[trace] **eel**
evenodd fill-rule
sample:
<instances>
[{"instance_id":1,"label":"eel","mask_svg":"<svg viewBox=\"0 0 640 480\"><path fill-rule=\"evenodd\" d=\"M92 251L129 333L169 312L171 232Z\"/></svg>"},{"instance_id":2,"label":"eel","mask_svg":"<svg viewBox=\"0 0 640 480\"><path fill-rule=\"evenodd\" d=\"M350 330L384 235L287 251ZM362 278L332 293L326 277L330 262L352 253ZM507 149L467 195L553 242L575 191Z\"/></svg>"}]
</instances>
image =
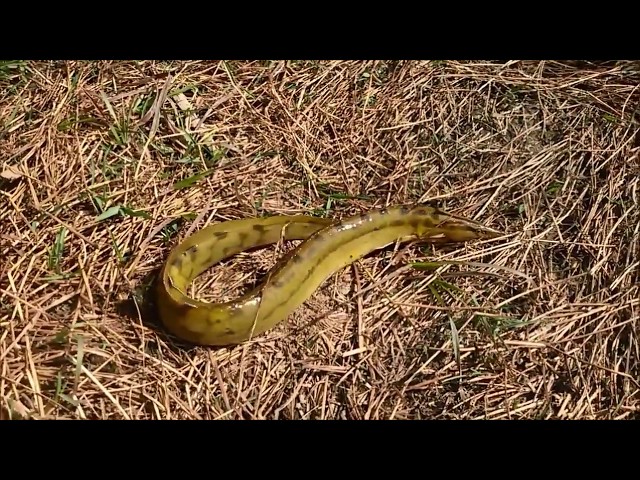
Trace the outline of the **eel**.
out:
<instances>
[{"instance_id":1,"label":"eel","mask_svg":"<svg viewBox=\"0 0 640 480\"><path fill-rule=\"evenodd\" d=\"M372 252L395 242L417 241L435 243L454 243L499 237L503 233L477 222L426 206L393 206L338 220L302 215L289 216L281 215L267 217L230 220L208 226L189 236L171 250L162 268L156 290L156 297L159 316L166 329L178 338L198 345L211 346L228 346L245 342L269 330L284 320L300 306L331 276L346 266ZM238 298L227 302L213 303L195 300L185 293L188 286L196 277L220 261L243 251L275 243L281 240L304 240L298 246L281 259L257 286Z\"/></svg>"}]
</instances>

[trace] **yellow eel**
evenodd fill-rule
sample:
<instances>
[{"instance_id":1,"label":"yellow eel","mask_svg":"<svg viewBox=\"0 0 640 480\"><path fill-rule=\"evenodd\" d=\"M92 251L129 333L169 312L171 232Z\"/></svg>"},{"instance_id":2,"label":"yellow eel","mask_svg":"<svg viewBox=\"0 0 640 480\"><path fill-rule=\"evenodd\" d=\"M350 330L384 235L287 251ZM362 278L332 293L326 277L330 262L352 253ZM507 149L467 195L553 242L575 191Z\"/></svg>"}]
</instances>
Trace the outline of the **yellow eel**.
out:
<instances>
[{"instance_id":1,"label":"yellow eel","mask_svg":"<svg viewBox=\"0 0 640 480\"><path fill-rule=\"evenodd\" d=\"M330 276L367 254L397 241L403 242L413 240L436 243L462 242L499 236L503 233L468 219L452 215L432 207L418 206L410 208L397 206L370 212L338 221L304 215L241 219L222 222L208 226L188 237L171 251L162 269L157 288L158 313L168 331L179 338L200 345L224 346L242 343L270 329L285 319L305 301ZM277 263L260 285L237 299L222 303L210 303L196 300L185 295L188 285L199 275L218 262L242 251L275 243L281 240L305 240Z\"/></svg>"}]
</instances>

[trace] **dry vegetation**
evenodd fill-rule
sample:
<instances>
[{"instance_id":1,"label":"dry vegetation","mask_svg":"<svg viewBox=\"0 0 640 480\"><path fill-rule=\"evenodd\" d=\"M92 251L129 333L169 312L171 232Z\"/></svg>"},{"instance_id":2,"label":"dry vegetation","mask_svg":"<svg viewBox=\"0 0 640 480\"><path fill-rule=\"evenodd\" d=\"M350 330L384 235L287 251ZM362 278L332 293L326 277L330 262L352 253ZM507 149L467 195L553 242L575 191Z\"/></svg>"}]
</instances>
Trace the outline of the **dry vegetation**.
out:
<instances>
[{"instance_id":1,"label":"dry vegetation","mask_svg":"<svg viewBox=\"0 0 640 480\"><path fill-rule=\"evenodd\" d=\"M639 418L639 207L638 110L640 67L632 62L271 62L4 62L0 68L0 404L3 418L172 419L302 418L307 419L543 418ZM223 349L195 348L167 335L157 323L147 289L171 247L189 232L212 222L248 216L303 213L339 217L390 204L428 202L506 231L501 239L445 248L401 244L374 253L331 278L287 323L245 345ZM262 277L282 252L267 248L231 259L197 282L194 294L212 300L242 292ZM417 270L412 261L462 260L475 263Z\"/></svg>"}]
</instances>

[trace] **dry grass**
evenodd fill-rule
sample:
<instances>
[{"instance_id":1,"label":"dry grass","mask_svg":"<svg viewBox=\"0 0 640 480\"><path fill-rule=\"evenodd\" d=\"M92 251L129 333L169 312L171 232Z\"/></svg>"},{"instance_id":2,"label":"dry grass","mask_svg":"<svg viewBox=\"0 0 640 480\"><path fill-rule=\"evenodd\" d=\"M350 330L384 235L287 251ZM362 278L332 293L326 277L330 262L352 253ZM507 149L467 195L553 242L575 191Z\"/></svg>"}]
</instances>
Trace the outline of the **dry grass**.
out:
<instances>
[{"instance_id":1,"label":"dry grass","mask_svg":"<svg viewBox=\"0 0 640 480\"><path fill-rule=\"evenodd\" d=\"M4 418L176 419L299 418L311 419L520 418L639 418L639 282L640 242L638 116L640 69L637 63L535 62L338 62L20 62L0 65L0 230L0 403ZM195 228L224 219L279 213L311 213L340 217L381 205L429 201L508 232L501 239L444 249L405 245L376 252L331 278L288 322L248 344L228 349L194 348L166 335L153 317L144 292L173 244ZM263 249L224 263L197 283L199 296L209 299L227 297L249 287L275 263L276 249ZM462 260L485 264L421 270L410 267L411 260ZM199 181L181 190L172 188L175 183L204 172Z\"/></svg>"}]
</instances>

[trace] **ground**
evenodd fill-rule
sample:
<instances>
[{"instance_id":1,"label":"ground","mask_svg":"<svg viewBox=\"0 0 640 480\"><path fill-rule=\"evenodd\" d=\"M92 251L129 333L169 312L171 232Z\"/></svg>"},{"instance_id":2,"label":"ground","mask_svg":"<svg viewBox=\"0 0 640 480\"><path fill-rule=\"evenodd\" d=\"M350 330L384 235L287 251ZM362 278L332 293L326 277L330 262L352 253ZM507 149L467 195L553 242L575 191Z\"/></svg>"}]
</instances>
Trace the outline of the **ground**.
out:
<instances>
[{"instance_id":1,"label":"ground","mask_svg":"<svg viewBox=\"0 0 640 480\"><path fill-rule=\"evenodd\" d=\"M0 62L0 408L3 418L136 419L622 419L639 418L640 211L638 110L640 70L639 62L521 61L500 62L408 61L9 62ZM409 243L378 250L333 276L283 324L243 345L227 348L197 347L168 335L156 318L150 286L172 247L193 230L228 219L279 214L304 214L340 218L392 204L432 204L505 232L498 239L441 247ZM197 280L191 294L210 301L231 298L256 284L275 263L283 250L270 246L229 259Z\"/></svg>"}]
</instances>

